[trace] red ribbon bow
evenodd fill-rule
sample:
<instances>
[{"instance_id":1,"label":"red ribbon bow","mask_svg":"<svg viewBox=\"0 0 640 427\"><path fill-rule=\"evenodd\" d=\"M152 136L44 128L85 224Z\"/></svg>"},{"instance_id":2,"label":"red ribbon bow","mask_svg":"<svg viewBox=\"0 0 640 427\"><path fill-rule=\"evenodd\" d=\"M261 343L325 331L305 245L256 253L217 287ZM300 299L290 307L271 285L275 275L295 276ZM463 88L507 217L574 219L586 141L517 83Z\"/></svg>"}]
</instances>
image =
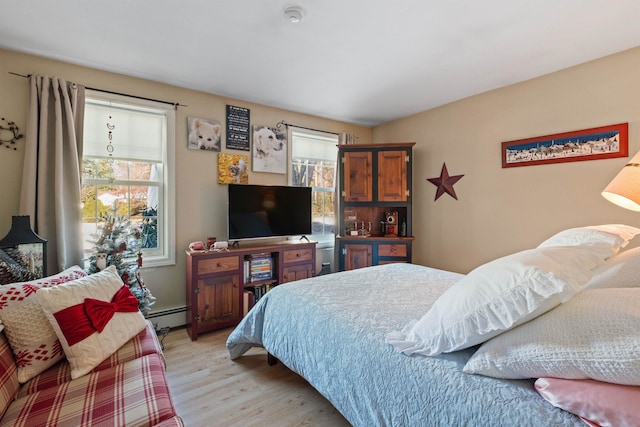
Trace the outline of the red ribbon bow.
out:
<instances>
[{"instance_id":1,"label":"red ribbon bow","mask_svg":"<svg viewBox=\"0 0 640 427\"><path fill-rule=\"evenodd\" d=\"M116 312L133 312L138 311L138 301L126 286L123 286L114 296L111 303L104 301L90 298L86 298L84 302L84 307L86 314L95 330L101 333Z\"/></svg>"},{"instance_id":2,"label":"red ribbon bow","mask_svg":"<svg viewBox=\"0 0 640 427\"><path fill-rule=\"evenodd\" d=\"M110 302L90 298L86 298L83 303L69 307L54 314L69 346L71 346L83 340L95 332L101 333L112 318L116 312L134 312L138 311L138 301L125 284L116 293Z\"/></svg>"}]
</instances>

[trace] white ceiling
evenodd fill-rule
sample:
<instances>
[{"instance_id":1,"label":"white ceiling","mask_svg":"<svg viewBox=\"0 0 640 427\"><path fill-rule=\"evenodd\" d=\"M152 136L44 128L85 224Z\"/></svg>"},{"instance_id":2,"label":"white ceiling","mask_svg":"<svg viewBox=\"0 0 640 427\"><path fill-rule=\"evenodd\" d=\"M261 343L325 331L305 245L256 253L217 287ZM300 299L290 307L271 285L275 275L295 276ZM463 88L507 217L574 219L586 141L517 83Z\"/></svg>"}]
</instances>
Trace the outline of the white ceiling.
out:
<instances>
[{"instance_id":1,"label":"white ceiling","mask_svg":"<svg viewBox=\"0 0 640 427\"><path fill-rule=\"evenodd\" d=\"M369 126L383 123L492 89L515 83L640 45L640 0L106 0L0 0L0 47L294 111ZM304 8L304 19L295 25L283 18L283 8L295 4ZM14 70L25 73L39 70Z\"/></svg>"}]
</instances>

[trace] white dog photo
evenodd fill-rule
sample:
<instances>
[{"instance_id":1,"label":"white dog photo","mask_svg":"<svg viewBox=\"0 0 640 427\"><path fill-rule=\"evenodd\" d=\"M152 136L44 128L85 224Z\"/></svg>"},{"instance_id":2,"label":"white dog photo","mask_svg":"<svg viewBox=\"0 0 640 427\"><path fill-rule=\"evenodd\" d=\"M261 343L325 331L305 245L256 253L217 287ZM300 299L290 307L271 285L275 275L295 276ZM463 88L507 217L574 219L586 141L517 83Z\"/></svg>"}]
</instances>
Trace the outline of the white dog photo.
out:
<instances>
[{"instance_id":1,"label":"white dog photo","mask_svg":"<svg viewBox=\"0 0 640 427\"><path fill-rule=\"evenodd\" d=\"M222 127L220 121L188 117L188 124L189 133L188 144L188 148L196 150L221 151L221 141Z\"/></svg>"},{"instance_id":2,"label":"white dog photo","mask_svg":"<svg viewBox=\"0 0 640 427\"><path fill-rule=\"evenodd\" d=\"M284 131L259 125L253 125L253 172L264 172L286 174L287 144L286 134Z\"/></svg>"}]
</instances>

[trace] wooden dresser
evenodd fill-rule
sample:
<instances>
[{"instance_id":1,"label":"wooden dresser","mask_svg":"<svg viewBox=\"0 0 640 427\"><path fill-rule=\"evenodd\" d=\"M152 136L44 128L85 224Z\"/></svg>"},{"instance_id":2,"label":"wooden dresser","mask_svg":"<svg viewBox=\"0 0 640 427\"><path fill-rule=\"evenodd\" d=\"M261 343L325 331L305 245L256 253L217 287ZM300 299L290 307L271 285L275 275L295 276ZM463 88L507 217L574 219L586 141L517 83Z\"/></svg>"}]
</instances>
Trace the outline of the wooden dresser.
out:
<instances>
[{"instance_id":1,"label":"wooden dresser","mask_svg":"<svg viewBox=\"0 0 640 427\"><path fill-rule=\"evenodd\" d=\"M196 340L199 333L236 325L242 319L244 310L244 296L246 287L257 288L264 287L264 291L279 284L315 276L316 261L316 242L286 242L278 244L233 248L228 251L186 251L187 257L186 279L187 283L187 330L192 340ZM254 280L246 263L258 258L270 260L271 270L271 277Z\"/></svg>"}]
</instances>

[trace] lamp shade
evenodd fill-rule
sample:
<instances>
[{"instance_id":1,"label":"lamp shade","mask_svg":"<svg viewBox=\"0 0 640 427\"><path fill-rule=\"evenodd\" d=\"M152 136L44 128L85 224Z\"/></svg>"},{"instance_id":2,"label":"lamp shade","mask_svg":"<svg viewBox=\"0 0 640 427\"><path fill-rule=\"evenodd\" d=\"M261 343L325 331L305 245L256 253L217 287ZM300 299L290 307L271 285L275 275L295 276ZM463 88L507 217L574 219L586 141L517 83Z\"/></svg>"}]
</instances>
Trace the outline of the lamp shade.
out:
<instances>
[{"instance_id":1,"label":"lamp shade","mask_svg":"<svg viewBox=\"0 0 640 427\"><path fill-rule=\"evenodd\" d=\"M623 168L606 187L601 193L606 199L615 204L624 208L635 211L640 211L640 151Z\"/></svg>"}]
</instances>

